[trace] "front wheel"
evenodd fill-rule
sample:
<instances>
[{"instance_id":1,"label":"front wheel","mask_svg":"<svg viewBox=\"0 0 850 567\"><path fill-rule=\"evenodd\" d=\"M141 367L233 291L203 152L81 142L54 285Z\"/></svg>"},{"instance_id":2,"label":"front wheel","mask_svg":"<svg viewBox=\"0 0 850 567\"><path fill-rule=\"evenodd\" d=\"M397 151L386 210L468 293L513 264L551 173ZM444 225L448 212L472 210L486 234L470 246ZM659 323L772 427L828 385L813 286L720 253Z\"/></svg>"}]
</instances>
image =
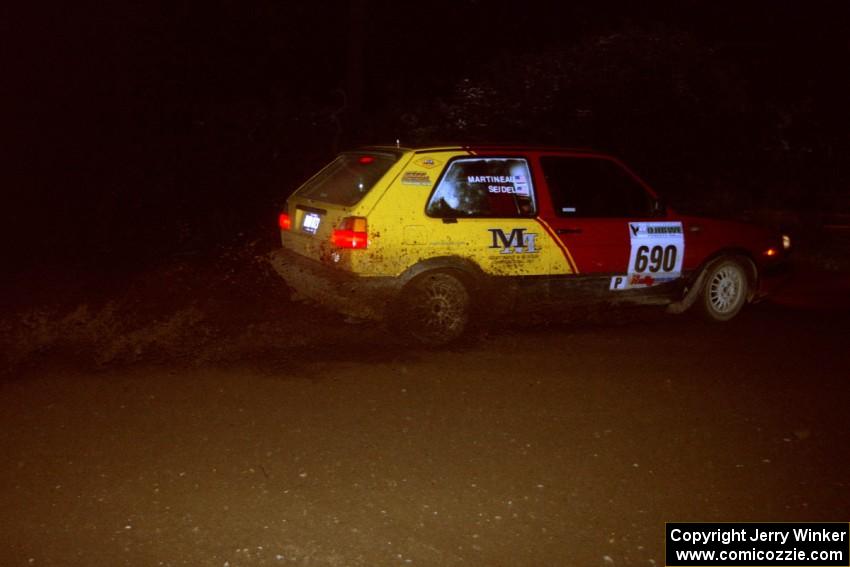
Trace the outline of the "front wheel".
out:
<instances>
[{"instance_id":1,"label":"front wheel","mask_svg":"<svg viewBox=\"0 0 850 567\"><path fill-rule=\"evenodd\" d=\"M397 317L398 326L406 334L420 343L431 345L442 345L461 337L469 321L470 297L465 285L453 275L443 272L436 272L419 276L402 291L401 308Z\"/></svg>"},{"instance_id":2,"label":"front wheel","mask_svg":"<svg viewBox=\"0 0 850 567\"><path fill-rule=\"evenodd\" d=\"M745 304L748 292L748 279L745 269L740 262L730 258L724 258L709 267L704 282L700 300L703 314L705 318L711 321L722 322L730 320L738 314Z\"/></svg>"}]
</instances>

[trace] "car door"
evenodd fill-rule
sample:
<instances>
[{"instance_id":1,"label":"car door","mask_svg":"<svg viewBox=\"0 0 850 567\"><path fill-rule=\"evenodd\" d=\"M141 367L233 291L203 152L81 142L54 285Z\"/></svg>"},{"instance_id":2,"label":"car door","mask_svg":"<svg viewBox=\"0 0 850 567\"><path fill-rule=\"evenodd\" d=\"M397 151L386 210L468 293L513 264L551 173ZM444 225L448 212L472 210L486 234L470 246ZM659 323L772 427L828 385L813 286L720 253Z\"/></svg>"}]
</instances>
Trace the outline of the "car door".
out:
<instances>
[{"instance_id":1,"label":"car door","mask_svg":"<svg viewBox=\"0 0 850 567\"><path fill-rule=\"evenodd\" d=\"M652 287L680 278L684 247L684 238L681 222L655 214L656 198L634 175L613 158L589 154L540 155L539 164L547 197L541 200L540 217L561 241L571 260L580 279L599 294Z\"/></svg>"},{"instance_id":2,"label":"car door","mask_svg":"<svg viewBox=\"0 0 850 567\"><path fill-rule=\"evenodd\" d=\"M425 223L428 245L427 251L420 254L442 257L456 256L471 261L487 274L500 277L546 276L556 249L542 245L539 239L539 226L535 219L535 190L530 178L530 171L527 158L521 155L478 155L454 156L448 163L428 200L425 213L430 222Z\"/></svg>"}]
</instances>

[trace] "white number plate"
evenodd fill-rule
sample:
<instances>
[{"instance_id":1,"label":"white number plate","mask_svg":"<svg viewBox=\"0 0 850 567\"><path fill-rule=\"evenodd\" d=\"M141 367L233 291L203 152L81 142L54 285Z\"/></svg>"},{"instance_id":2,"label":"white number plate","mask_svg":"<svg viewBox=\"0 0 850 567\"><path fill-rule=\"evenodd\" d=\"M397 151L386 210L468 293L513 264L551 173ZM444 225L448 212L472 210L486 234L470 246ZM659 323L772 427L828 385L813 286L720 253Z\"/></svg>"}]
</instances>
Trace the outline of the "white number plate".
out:
<instances>
[{"instance_id":1,"label":"white number plate","mask_svg":"<svg viewBox=\"0 0 850 567\"><path fill-rule=\"evenodd\" d=\"M618 290L647 287L672 281L680 277L681 273L685 247L684 236L681 222L634 222L628 223L630 233L631 250L627 276L613 276L610 285L610 290Z\"/></svg>"},{"instance_id":2,"label":"white number plate","mask_svg":"<svg viewBox=\"0 0 850 567\"><path fill-rule=\"evenodd\" d=\"M320 215L313 213L307 212L309 213L305 213L302 224L302 230L306 232L314 235L317 231L321 221Z\"/></svg>"}]
</instances>

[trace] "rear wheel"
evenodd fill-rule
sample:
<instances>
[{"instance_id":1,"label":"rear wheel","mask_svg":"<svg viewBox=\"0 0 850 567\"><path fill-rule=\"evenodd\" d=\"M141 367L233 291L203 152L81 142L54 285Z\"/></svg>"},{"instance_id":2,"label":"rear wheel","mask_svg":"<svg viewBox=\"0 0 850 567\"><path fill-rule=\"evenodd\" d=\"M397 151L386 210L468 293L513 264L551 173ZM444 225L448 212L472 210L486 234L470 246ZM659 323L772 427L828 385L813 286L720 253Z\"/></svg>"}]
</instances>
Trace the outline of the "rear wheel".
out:
<instances>
[{"instance_id":1,"label":"rear wheel","mask_svg":"<svg viewBox=\"0 0 850 567\"><path fill-rule=\"evenodd\" d=\"M730 320L738 314L745 304L748 292L748 280L745 268L739 261L731 258L723 258L708 267L702 290L701 301L702 312L707 320L721 322Z\"/></svg>"},{"instance_id":2,"label":"rear wheel","mask_svg":"<svg viewBox=\"0 0 850 567\"><path fill-rule=\"evenodd\" d=\"M463 333L469 320L470 304L470 296L465 286L457 277L445 272L435 272L420 276L410 283L402 292L400 313L397 321L401 330L410 337L421 343L431 345L442 345L459 338Z\"/></svg>"}]
</instances>

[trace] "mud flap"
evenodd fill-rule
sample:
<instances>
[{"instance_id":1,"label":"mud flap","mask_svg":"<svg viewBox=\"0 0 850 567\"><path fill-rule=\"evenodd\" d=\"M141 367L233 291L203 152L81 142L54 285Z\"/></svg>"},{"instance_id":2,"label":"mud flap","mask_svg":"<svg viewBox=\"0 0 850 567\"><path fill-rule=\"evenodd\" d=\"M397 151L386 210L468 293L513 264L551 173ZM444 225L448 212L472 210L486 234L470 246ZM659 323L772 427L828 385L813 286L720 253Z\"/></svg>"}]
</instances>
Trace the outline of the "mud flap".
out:
<instances>
[{"instance_id":1,"label":"mud flap","mask_svg":"<svg viewBox=\"0 0 850 567\"><path fill-rule=\"evenodd\" d=\"M688 310L696 301L699 298L705 278L706 271L704 268L701 272L694 283L688 290L683 298L679 301L669 304L666 309L667 313L674 314L681 314Z\"/></svg>"}]
</instances>

